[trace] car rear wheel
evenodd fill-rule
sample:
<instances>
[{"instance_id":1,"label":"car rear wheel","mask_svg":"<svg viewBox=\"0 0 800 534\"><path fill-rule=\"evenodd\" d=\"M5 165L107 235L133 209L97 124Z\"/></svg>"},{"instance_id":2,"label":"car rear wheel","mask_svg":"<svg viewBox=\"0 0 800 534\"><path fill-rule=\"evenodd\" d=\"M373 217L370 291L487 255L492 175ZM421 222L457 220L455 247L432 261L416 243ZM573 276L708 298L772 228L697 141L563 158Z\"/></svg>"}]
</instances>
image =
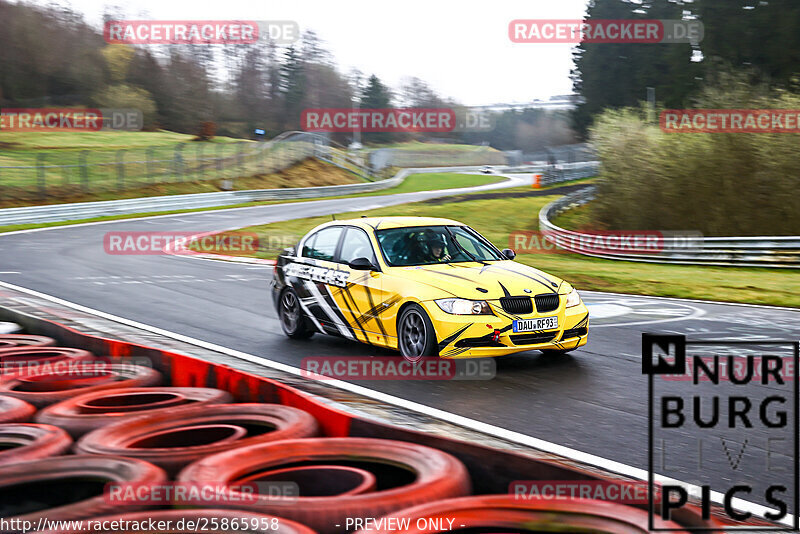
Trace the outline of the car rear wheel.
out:
<instances>
[{"instance_id":1,"label":"car rear wheel","mask_svg":"<svg viewBox=\"0 0 800 534\"><path fill-rule=\"evenodd\" d=\"M424 357L438 356L438 350L435 330L430 319L424 310L418 304L410 304L402 313L398 321L399 347L401 353L404 358L412 362L418 361Z\"/></svg>"},{"instance_id":2,"label":"car rear wheel","mask_svg":"<svg viewBox=\"0 0 800 534\"><path fill-rule=\"evenodd\" d=\"M278 308L280 321L283 329L287 336L294 339L308 339L315 333L307 324L307 320L301 309L299 297L293 289L287 288L281 295Z\"/></svg>"}]
</instances>

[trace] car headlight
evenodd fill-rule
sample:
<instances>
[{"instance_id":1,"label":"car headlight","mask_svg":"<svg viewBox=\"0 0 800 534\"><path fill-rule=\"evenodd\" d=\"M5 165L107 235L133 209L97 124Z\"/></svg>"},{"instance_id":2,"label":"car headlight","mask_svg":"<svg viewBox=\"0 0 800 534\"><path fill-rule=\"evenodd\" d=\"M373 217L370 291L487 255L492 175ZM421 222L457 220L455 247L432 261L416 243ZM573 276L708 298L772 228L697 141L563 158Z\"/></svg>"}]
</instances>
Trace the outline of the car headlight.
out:
<instances>
[{"instance_id":1,"label":"car headlight","mask_svg":"<svg viewBox=\"0 0 800 534\"><path fill-rule=\"evenodd\" d=\"M569 308L581 304L581 299L579 294L577 290L574 289L567 295L565 308Z\"/></svg>"},{"instance_id":2,"label":"car headlight","mask_svg":"<svg viewBox=\"0 0 800 534\"><path fill-rule=\"evenodd\" d=\"M486 301L478 301L456 298L447 298L443 299L435 300L436 304L446 313L458 315L494 315Z\"/></svg>"}]
</instances>

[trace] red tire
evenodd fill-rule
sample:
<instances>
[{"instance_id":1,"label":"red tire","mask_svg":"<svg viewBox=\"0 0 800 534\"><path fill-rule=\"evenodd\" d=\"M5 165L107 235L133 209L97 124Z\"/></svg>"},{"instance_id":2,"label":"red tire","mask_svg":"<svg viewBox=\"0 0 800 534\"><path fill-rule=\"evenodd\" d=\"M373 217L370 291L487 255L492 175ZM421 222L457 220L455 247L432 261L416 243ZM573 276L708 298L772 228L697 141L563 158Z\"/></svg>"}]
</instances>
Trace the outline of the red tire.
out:
<instances>
[{"instance_id":1,"label":"red tire","mask_svg":"<svg viewBox=\"0 0 800 534\"><path fill-rule=\"evenodd\" d=\"M372 473L366 470L347 466L327 465L292 467L256 473L238 480L239 485L250 483L288 482L296 484L299 490L299 495L310 497L325 497L355 495L375 491L377 487L377 479Z\"/></svg>"},{"instance_id":2,"label":"red tire","mask_svg":"<svg viewBox=\"0 0 800 534\"><path fill-rule=\"evenodd\" d=\"M29 373L22 377L7 377L0 380L0 395L11 396L25 401L38 407L43 407L89 392L130 387L140 387L158 385L161 380L161 373L143 366L85 362L79 362L78 370L65 372L60 371Z\"/></svg>"},{"instance_id":3,"label":"red tire","mask_svg":"<svg viewBox=\"0 0 800 534\"><path fill-rule=\"evenodd\" d=\"M458 459L442 451L408 442L363 438L321 438L286 441L237 449L199 460L182 471L178 477L178 481L234 485L240 480L258 473L300 463L307 465L344 465L369 470L377 476L378 487L376 492L348 496L318 497L302 497L282 499L260 494L256 502L243 499L230 489L231 499L239 499L235 507L260 511L288 518L307 525L324 534L343 532L346 518L361 517L379 517L399 509L439 499L470 494L471 486L467 470Z\"/></svg>"},{"instance_id":4,"label":"red tire","mask_svg":"<svg viewBox=\"0 0 800 534\"><path fill-rule=\"evenodd\" d=\"M598 500L574 498L564 499L539 498L529 499L518 499L511 495L485 495L437 501L393 512L389 516L403 521L403 534L429 534L448 532L451 528L489 532L512 532L520 530L535 532L589 532L623 534L643 534L649 532L647 511L630 506ZM656 528L670 529L670 532L688 534L678 523L656 520ZM372 528L368 530L358 530L353 534L396 534L396 530Z\"/></svg>"},{"instance_id":5,"label":"red tire","mask_svg":"<svg viewBox=\"0 0 800 534\"><path fill-rule=\"evenodd\" d=\"M126 420L98 429L83 436L75 446L76 453L86 454L118 455L141 459L163 467L171 475L190 463L206 456L235 448L280 440L316 436L320 430L316 421L309 413L296 408L274 404L228 404L190 407L180 410L180 418L171 412L148 415Z\"/></svg>"},{"instance_id":6,"label":"red tire","mask_svg":"<svg viewBox=\"0 0 800 534\"><path fill-rule=\"evenodd\" d=\"M0 471L0 516L7 520L15 519L38 522L42 518L52 520L84 519L113 513L119 511L119 505L111 500L103 493L107 483L126 483L148 485L162 485L168 481L163 470L149 463L130 458L87 456L62 456L4 466ZM143 509L147 505L127 504L125 508L134 511Z\"/></svg>"},{"instance_id":7,"label":"red tire","mask_svg":"<svg viewBox=\"0 0 800 534\"><path fill-rule=\"evenodd\" d=\"M23 346L36 346L40 347L49 346L54 346L56 343L54 339L48 337L31 335L15 334L6 334L4 335L0 335L0 351Z\"/></svg>"},{"instance_id":8,"label":"red tire","mask_svg":"<svg viewBox=\"0 0 800 534\"><path fill-rule=\"evenodd\" d=\"M52 425L30 424L2 424L0 428L0 465L5 465L34 460L60 455L66 452L72 444L72 440L65 431Z\"/></svg>"},{"instance_id":9,"label":"red tire","mask_svg":"<svg viewBox=\"0 0 800 534\"><path fill-rule=\"evenodd\" d=\"M233 396L228 392L213 388L167 387L157 388L124 388L96 391L71 398L45 408L36 415L36 422L55 425L64 429L75 439L89 432L116 422L154 413L174 413L174 409L182 409L193 406L213 404L223 404L233 402Z\"/></svg>"},{"instance_id":10,"label":"red tire","mask_svg":"<svg viewBox=\"0 0 800 534\"><path fill-rule=\"evenodd\" d=\"M36 408L32 405L26 402L13 397L4 396L0 396L0 424L13 423L22 423L30 421L36 412Z\"/></svg>"},{"instance_id":11,"label":"red tire","mask_svg":"<svg viewBox=\"0 0 800 534\"><path fill-rule=\"evenodd\" d=\"M114 521L128 521L128 524L147 525L151 520L157 524L162 521L172 526L166 533L181 533L228 534L232 532L247 534L317 534L311 529L298 523L282 518L253 512L211 509L200 509L198 510L166 510L129 513L93 518L91 521L109 524ZM113 530L94 530L98 533L111 533L164 534L165 530L152 530L144 528L140 530L117 529ZM86 531L74 530L62 530L58 531L47 531L46 534L75 534ZM190 520L194 522L193 528L175 528L182 519L185 526ZM247 529L241 528L242 525L248 525ZM220 528L213 528L216 524Z\"/></svg>"},{"instance_id":12,"label":"red tire","mask_svg":"<svg viewBox=\"0 0 800 534\"><path fill-rule=\"evenodd\" d=\"M79 349L60 347L21 347L7 348L0 350L0 377L27 376L52 371L66 372L73 363L93 360L93 356L90 352Z\"/></svg>"}]
</instances>

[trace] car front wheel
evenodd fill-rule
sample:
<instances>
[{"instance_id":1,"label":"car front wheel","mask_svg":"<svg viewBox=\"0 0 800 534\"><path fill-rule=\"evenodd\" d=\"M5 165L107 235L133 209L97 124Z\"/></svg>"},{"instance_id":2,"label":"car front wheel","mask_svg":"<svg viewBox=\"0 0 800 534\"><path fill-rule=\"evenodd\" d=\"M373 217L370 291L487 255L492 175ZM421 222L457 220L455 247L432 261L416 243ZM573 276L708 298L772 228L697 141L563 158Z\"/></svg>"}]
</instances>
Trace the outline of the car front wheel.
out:
<instances>
[{"instance_id":1,"label":"car front wheel","mask_svg":"<svg viewBox=\"0 0 800 534\"><path fill-rule=\"evenodd\" d=\"M403 310L398 322L399 348L403 358L415 363L424 357L438 356L438 350L435 330L429 317L422 307L416 304L411 304Z\"/></svg>"}]
</instances>

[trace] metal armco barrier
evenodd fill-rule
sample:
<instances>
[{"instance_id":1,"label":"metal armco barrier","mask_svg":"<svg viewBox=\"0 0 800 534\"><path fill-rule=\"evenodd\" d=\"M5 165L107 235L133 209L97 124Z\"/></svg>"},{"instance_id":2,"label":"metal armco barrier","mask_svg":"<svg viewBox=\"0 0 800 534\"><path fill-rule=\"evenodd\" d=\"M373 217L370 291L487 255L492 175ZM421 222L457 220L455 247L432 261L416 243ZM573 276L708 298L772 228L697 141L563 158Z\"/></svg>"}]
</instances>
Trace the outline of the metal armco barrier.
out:
<instances>
[{"instance_id":1,"label":"metal armco barrier","mask_svg":"<svg viewBox=\"0 0 800 534\"><path fill-rule=\"evenodd\" d=\"M547 233L547 239L559 247L570 252L607 259L656 263L750 267L789 268L800 268L800 236L719 237L705 237L694 239L691 246L687 247L685 238L662 237L662 248L658 253L638 252L607 252L583 247L581 243L591 242L592 235L563 229L552 223L551 219L564 211L585 204L594 198L595 188L591 186L563 197L545 206L539 213L540 230Z\"/></svg>"}]
</instances>

